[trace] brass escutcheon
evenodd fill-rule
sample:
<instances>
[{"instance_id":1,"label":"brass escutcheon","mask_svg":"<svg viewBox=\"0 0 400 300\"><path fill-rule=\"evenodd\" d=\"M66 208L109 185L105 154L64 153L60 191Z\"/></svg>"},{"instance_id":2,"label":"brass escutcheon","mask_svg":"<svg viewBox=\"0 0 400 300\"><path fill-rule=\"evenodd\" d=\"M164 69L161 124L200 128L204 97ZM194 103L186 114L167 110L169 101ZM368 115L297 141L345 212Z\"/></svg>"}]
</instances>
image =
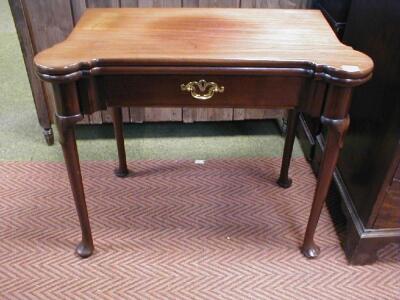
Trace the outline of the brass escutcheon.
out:
<instances>
[{"instance_id":1,"label":"brass escutcheon","mask_svg":"<svg viewBox=\"0 0 400 300\"><path fill-rule=\"evenodd\" d=\"M190 92L192 97L199 100L207 100L213 97L214 93L222 93L224 92L224 88L223 86L219 87L215 82L207 82L206 80L202 79L198 81L193 81L186 84L181 84L181 90Z\"/></svg>"}]
</instances>

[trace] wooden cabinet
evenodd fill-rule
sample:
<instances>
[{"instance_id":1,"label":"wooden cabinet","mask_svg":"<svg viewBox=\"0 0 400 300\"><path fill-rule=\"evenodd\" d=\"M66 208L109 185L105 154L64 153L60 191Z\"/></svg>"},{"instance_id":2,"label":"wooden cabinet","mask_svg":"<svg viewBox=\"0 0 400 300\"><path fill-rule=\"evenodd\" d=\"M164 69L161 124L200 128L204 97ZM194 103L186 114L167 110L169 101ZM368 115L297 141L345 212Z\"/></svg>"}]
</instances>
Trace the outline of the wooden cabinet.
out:
<instances>
[{"instance_id":1,"label":"wooden cabinet","mask_svg":"<svg viewBox=\"0 0 400 300\"><path fill-rule=\"evenodd\" d=\"M346 23L349 9L352 0L338 0L334 1L330 0L315 0L313 7L321 10L328 21L339 37L342 37Z\"/></svg>"},{"instance_id":2,"label":"wooden cabinet","mask_svg":"<svg viewBox=\"0 0 400 300\"><path fill-rule=\"evenodd\" d=\"M389 172L388 177L389 182L387 185L386 189L382 190L380 207L377 213L376 220L374 223L374 227L379 229L390 228L399 228L400 214L400 162L399 164L400 156L400 150L398 150L393 163L392 168L397 165L397 170L392 178L392 172Z\"/></svg>"},{"instance_id":3,"label":"wooden cabinet","mask_svg":"<svg viewBox=\"0 0 400 300\"><path fill-rule=\"evenodd\" d=\"M400 85L400 57L398 53L400 46L400 2L395 0L352 0L347 16L346 25L343 36L343 42L367 54L375 61L374 77L365 85L354 90L350 112L351 122L338 163L335 181L343 201L342 206L347 218L347 231L344 243L345 252L351 264L364 264L376 261L376 251L391 242L400 242ZM302 144L308 155L314 168L318 169L321 153L321 149L324 145L324 130L318 123L309 123L305 120L299 129ZM310 144L305 132L308 132L310 139L316 141L314 145Z\"/></svg>"},{"instance_id":4,"label":"wooden cabinet","mask_svg":"<svg viewBox=\"0 0 400 300\"><path fill-rule=\"evenodd\" d=\"M53 109L51 105L54 97L48 85L40 82L34 73L32 60L34 55L40 51L53 45L65 39L79 19L86 8L91 7L220 7L266 8L270 7L277 8L310 8L311 0L283 0L279 1L273 0L224 0L220 1L202 0L85 0L9 0L20 41L36 107L39 122L43 129L48 143L53 143L51 126L53 121ZM252 109L212 108L142 108L123 108L123 122L174 121L192 122L197 121L226 121L252 119L279 118L285 115L285 111L277 109L266 109L262 110ZM90 115L86 115L80 123L87 124L98 124L111 122L111 115L107 110Z\"/></svg>"}]
</instances>

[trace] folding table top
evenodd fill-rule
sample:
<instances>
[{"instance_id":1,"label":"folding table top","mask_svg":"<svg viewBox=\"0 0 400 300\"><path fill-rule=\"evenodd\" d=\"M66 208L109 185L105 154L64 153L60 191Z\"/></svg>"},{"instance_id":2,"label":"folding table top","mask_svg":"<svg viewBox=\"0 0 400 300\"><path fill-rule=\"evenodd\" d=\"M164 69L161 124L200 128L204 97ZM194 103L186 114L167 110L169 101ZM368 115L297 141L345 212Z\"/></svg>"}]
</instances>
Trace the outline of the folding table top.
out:
<instances>
[{"instance_id":1,"label":"folding table top","mask_svg":"<svg viewBox=\"0 0 400 300\"><path fill-rule=\"evenodd\" d=\"M251 9L227 9L121 8L104 8L102 9L88 9L70 35L66 40L38 54L34 59L39 73L45 74L64 75L81 70L104 66L135 66L139 65L164 66L259 67L299 68L305 67L323 70L328 70L343 79L361 79L367 77L373 69L373 62L369 57L341 43L319 10Z\"/></svg>"}]
</instances>

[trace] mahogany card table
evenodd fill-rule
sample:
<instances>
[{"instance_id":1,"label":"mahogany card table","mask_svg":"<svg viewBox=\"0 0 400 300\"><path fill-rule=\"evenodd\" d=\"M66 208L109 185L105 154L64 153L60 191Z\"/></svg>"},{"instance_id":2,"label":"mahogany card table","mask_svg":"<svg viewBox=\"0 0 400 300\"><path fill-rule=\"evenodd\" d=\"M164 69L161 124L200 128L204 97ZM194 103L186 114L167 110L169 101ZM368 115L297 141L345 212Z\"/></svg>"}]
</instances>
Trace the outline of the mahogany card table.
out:
<instances>
[{"instance_id":1,"label":"mahogany card table","mask_svg":"<svg viewBox=\"0 0 400 300\"><path fill-rule=\"evenodd\" d=\"M289 110L287 135L284 148L281 172L277 182L283 189L292 186L288 173L295 136L295 130L299 111L314 117L319 117L328 130L324 152L308 223L301 251L308 258L318 257L320 250L313 240L318 221L328 190L349 121L348 112L351 98L352 88L365 82L372 76L373 62L369 57L339 42L319 10L234 9L152 9L139 8L107 9L88 9L66 40L38 54L34 60L38 76L43 80L51 83L55 93L56 121L82 234L82 238L76 249L81 258L90 256L94 249L77 150L74 125L87 114L111 108L119 160L116 176L128 176L124 145L121 106L152 107L269 108L283 108Z\"/></svg>"}]
</instances>

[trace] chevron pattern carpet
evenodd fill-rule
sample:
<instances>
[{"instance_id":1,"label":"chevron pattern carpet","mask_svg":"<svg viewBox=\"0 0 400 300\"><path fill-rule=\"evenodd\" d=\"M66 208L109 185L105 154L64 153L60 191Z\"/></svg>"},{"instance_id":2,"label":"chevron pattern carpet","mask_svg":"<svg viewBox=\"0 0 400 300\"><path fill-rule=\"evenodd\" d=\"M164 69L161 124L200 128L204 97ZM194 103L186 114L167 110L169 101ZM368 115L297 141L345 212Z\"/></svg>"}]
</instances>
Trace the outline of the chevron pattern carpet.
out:
<instances>
[{"instance_id":1,"label":"chevron pattern carpet","mask_svg":"<svg viewBox=\"0 0 400 300\"><path fill-rule=\"evenodd\" d=\"M399 246L391 245L382 250L385 258L373 265L360 267L348 266L339 244L337 233L325 208L321 219L317 239L323 251L319 259L310 261L304 258L299 251L309 211L315 180L307 163L302 158L294 160L292 167L293 187L286 190L277 187L275 183L279 170L280 158L254 159L210 160L201 165L190 161L136 161L129 164L135 175L124 179L114 177L112 171L116 162L83 162L83 174L95 242L96 251L91 258L82 261L72 252L80 235L65 169L63 163L33 162L6 162L0 164L0 299L250 299L400 299L400 277Z\"/></svg>"}]
</instances>

